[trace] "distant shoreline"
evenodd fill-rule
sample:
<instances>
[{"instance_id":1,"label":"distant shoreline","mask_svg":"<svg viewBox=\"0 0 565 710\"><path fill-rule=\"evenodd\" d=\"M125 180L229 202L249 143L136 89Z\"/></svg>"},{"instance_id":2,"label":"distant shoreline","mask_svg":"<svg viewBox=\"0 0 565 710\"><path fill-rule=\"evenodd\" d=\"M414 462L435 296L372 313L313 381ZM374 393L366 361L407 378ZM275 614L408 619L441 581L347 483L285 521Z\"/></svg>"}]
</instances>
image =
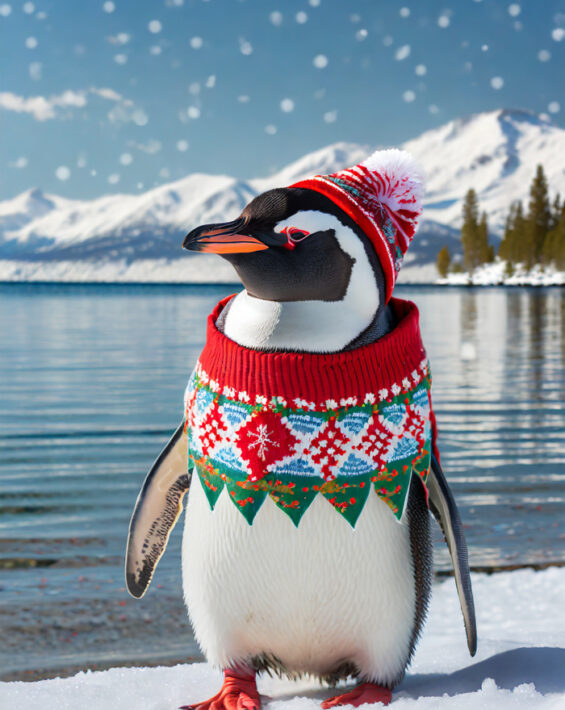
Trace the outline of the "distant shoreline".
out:
<instances>
[{"instance_id":1,"label":"distant shoreline","mask_svg":"<svg viewBox=\"0 0 565 710\"><path fill-rule=\"evenodd\" d=\"M215 288L226 286L241 288L242 284L238 281L230 282L185 282L149 281L66 281L32 280L0 280L0 287L8 286L77 287L114 287L127 289L131 287L158 288L175 288L179 289L196 288ZM406 283L397 283L394 289L427 288L441 288L464 289L506 288L513 289L533 288L537 289L564 288L565 283L542 284L538 283L464 283L442 282L410 282Z\"/></svg>"}]
</instances>

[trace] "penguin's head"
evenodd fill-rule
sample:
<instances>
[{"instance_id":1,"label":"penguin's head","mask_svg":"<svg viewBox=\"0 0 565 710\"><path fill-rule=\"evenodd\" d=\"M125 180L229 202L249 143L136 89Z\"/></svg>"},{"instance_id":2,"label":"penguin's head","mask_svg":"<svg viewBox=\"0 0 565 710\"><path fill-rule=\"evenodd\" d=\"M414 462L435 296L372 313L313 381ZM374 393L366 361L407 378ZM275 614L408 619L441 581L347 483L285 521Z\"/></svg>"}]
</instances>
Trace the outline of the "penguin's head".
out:
<instances>
[{"instance_id":1,"label":"penguin's head","mask_svg":"<svg viewBox=\"0 0 565 710\"><path fill-rule=\"evenodd\" d=\"M289 187L270 190L254 198L236 219L230 222L204 225L192 230L185 238L183 247L192 251L217 253L232 263L249 294L265 301L341 301L354 281L360 290L377 291L379 311L390 298L402 257L411 240L421 208L421 177L410 156L400 150L377 151L360 165L325 176L319 176L296 183Z\"/></svg>"}]
</instances>

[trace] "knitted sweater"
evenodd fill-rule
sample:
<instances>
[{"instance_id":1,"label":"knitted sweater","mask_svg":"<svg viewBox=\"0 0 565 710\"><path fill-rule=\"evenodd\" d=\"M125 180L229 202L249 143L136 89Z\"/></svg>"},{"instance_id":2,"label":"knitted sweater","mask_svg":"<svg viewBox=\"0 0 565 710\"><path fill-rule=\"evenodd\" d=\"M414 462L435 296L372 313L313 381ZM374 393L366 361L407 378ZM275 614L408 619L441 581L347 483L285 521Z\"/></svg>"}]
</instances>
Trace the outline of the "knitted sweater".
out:
<instances>
[{"instance_id":1,"label":"knitted sweater","mask_svg":"<svg viewBox=\"0 0 565 710\"><path fill-rule=\"evenodd\" d=\"M372 488L399 520L403 514L413 470L426 483L435 437L435 422L430 399L431 377L420 334L418 311L414 303L394 298L391 303L398 321L395 329L376 342L353 350L332 354L262 352L242 347L221 333L214 324L229 298L220 302L208 318L206 343L187 388L185 398L189 467L196 469L212 510L224 487L250 525L267 496L297 525L316 495L321 495L354 527Z\"/></svg>"}]
</instances>

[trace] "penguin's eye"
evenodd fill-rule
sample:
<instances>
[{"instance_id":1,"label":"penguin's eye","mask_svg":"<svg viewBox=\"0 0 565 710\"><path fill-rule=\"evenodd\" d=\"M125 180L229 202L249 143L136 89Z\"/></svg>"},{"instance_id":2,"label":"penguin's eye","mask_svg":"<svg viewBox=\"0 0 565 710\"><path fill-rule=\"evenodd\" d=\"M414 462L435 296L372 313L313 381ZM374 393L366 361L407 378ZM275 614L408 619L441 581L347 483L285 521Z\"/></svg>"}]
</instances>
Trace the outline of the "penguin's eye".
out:
<instances>
[{"instance_id":1,"label":"penguin's eye","mask_svg":"<svg viewBox=\"0 0 565 710\"><path fill-rule=\"evenodd\" d=\"M287 243L286 248L293 249L295 244L301 241L309 236L310 232L290 226L288 226L281 229L281 233L286 235L288 240Z\"/></svg>"}]
</instances>

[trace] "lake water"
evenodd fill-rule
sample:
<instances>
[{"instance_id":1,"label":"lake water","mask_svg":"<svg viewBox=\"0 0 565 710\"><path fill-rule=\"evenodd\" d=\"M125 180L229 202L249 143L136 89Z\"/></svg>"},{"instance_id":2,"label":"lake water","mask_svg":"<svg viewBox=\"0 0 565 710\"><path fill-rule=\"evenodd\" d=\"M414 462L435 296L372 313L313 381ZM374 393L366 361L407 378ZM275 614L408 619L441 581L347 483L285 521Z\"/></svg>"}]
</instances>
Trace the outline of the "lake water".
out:
<instances>
[{"instance_id":1,"label":"lake water","mask_svg":"<svg viewBox=\"0 0 565 710\"><path fill-rule=\"evenodd\" d=\"M182 604L180 580L180 525L175 531L146 597L140 601L129 598L124 588L122 566L129 517L145 473L182 417L182 400L187 378L203 345L206 314L232 287L82 286L0 285L0 677L30 678L66 669L123 663L199 659ZM443 467L451 483L465 526L473 568L565 562L565 289L397 288L397 296L414 300L420 308L422 331L432 367L434 404L438 420ZM439 571L450 569L447 550L436 533L436 566Z\"/></svg>"}]
</instances>

